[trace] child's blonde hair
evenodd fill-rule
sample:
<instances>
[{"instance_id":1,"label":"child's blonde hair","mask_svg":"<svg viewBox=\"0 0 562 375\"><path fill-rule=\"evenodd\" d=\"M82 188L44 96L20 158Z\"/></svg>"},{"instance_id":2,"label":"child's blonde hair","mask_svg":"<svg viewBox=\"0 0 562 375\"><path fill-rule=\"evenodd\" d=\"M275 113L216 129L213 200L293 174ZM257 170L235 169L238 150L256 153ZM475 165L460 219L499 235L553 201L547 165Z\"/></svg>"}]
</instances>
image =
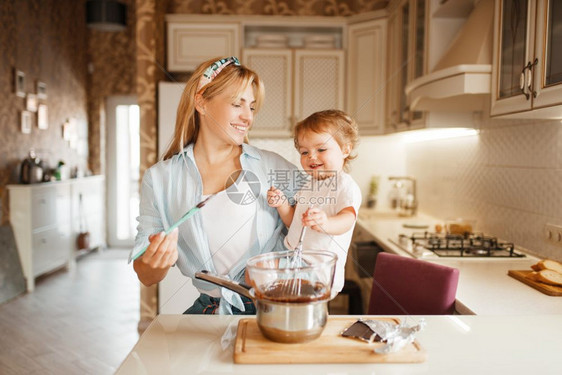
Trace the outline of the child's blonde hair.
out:
<instances>
[{"instance_id":1,"label":"child's blonde hair","mask_svg":"<svg viewBox=\"0 0 562 375\"><path fill-rule=\"evenodd\" d=\"M163 157L164 160L171 158L174 155L181 152L187 145L196 141L198 136L200 120L199 114L196 110L195 97L198 93L202 95L203 99L208 100L220 94L230 87L238 87L235 96L239 97L250 84L253 89L255 100L255 114L260 109L264 96L264 89L263 84L257 74L250 69L242 65L231 64L225 67L208 83L201 89L197 89L202 76L211 65L217 62L220 58L214 58L200 64L194 71L186 85L178 105L175 129L173 137Z\"/></svg>"},{"instance_id":2,"label":"child's blonde hair","mask_svg":"<svg viewBox=\"0 0 562 375\"><path fill-rule=\"evenodd\" d=\"M349 171L349 162L357 157L351 154L358 142L358 127L356 121L341 110L326 110L314 113L296 124L293 130L294 144L297 149L299 148L298 137L304 133L311 131L317 133L327 132L331 134L342 150L348 145L350 154L345 158L343 167L344 171Z\"/></svg>"}]
</instances>

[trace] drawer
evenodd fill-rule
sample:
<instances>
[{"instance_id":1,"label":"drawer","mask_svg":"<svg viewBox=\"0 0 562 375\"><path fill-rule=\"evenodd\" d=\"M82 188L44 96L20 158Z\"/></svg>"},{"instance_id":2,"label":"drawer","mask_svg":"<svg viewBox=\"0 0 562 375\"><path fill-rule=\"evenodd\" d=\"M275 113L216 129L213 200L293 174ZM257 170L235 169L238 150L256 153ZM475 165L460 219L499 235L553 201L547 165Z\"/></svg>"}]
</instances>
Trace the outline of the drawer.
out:
<instances>
[{"instance_id":1,"label":"drawer","mask_svg":"<svg viewBox=\"0 0 562 375\"><path fill-rule=\"evenodd\" d=\"M56 186L46 187L33 192L31 199L32 201L32 229L36 229L50 225L70 221L70 191L69 186Z\"/></svg>"},{"instance_id":2,"label":"drawer","mask_svg":"<svg viewBox=\"0 0 562 375\"><path fill-rule=\"evenodd\" d=\"M32 253L33 275L36 276L54 269L65 264L71 256L72 242L73 241L69 224L55 228L37 232L32 235Z\"/></svg>"}]
</instances>

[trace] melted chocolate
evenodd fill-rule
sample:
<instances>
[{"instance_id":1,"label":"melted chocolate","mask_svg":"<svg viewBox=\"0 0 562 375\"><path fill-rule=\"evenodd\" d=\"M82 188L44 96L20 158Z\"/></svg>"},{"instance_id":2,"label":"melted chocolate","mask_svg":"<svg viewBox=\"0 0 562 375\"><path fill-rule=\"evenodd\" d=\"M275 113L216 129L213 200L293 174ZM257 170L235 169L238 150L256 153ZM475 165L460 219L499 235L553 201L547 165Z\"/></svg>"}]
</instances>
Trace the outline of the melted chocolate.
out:
<instances>
[{"instance_id":1,"label":"melted chocolate","mask_svg":"<svg viewBox=\"0 0 562 375\"><path fill-rule=\"evenodd\" d=\"M264 293L257 293L258 299L265 299L277 302L281 302L304 303L328 299L330 296L328 289L325 284L318 282L313 284L306 280L300 279L290 279L286 280L278 280L262 288Z\"/></svg>"}]
</instances>

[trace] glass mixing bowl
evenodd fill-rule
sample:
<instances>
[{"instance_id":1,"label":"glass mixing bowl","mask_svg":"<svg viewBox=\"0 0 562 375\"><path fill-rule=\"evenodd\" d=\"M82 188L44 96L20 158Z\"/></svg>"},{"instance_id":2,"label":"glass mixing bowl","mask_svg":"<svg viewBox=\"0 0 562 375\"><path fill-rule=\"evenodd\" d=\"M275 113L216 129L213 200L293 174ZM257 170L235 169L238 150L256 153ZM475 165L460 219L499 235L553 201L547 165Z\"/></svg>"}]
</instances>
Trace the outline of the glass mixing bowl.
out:
<instances>
[{"instance_id":1,"label":"glass mixing bowl","mask_svg":"<svg viewBox=\"0 0 562 375\"><path fill-rule=\"evenodd\" d=\"M272 252L252 257L247 262L246 270L255 294L256 298L279 302L288 302L303 303L330 299L337 259L337 255L329 251L317 250L302 250L300 257L293 251Z\"/></svg>"}]
</instances>

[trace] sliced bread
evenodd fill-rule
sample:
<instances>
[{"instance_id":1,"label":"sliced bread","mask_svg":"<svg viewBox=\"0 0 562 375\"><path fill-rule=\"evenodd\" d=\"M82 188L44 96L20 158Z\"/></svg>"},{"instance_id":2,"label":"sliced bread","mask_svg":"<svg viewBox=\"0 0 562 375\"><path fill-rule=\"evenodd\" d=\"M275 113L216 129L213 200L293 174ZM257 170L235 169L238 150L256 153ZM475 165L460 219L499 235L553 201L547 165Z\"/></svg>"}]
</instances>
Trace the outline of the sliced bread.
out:
<instances>
[{"instance_id":1,"label":"sliced bread","mask_svg":"<svg viewBox=\"0 0 562 375\"><path fill-rule=\"evenodd\" d=\"M547 284L552 285L558 286L562 286L562 274L552 270L548 269L544 269L537 272L533 272L527 275L528 278L537 281Z\"/></svg>"},{"instance_id":2,"label":"sliced bread","mask_svg":"<svg viewBox=\"0 0 562 375\"><path fill-rule=\"evenodd\" d=\"M545 259L540 261L536 264L531 266L531 267L534 271L549 270L555 271L561 274L562 274L562 264L556 261L548 259Z\"/></svg>"}]
</instances>

